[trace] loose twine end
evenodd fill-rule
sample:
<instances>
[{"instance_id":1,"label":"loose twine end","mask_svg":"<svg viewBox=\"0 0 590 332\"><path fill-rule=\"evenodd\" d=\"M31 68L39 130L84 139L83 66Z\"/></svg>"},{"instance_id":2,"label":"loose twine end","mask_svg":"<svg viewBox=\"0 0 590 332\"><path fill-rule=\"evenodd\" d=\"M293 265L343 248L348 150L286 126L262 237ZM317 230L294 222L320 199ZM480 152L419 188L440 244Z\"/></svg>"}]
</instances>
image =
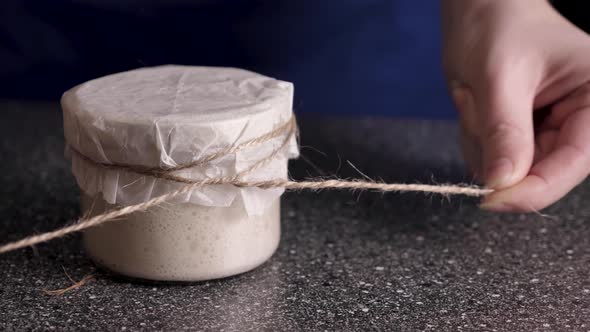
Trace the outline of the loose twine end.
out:
<instances>
[{"instance_id":1,"label":"loose twine end","mask_svg":"<svg viewBox=\"0 0 590 332\"><path fill-rule=\"evenodd\" d=\"M68 278L74 283L70 286L62 289L52 290L48 290L44 289L43 292L48 295L55 296L61 296L68 292L78 289L85 285L89 282L95 279L95 277L91 274L89 274L85 276L80 280L76 282L73 280L68 276Z\"/></svg>"}]
</instances>

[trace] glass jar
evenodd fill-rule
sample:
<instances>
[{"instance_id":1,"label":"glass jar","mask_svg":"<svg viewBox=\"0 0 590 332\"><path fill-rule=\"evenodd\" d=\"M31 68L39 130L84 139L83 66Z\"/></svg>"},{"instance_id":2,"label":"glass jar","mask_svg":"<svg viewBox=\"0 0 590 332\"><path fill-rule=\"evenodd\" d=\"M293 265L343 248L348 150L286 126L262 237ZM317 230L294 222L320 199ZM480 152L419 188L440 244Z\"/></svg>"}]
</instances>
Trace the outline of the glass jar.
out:
<instances>
[{"instance_id":1,"label":"glass jar","mask_svg":"<svg viewBox=\"0 0 590 332\"><path fill-rule=\"evenodd\" d=\"M120 207L138 204L180 188L186 184L134 172L132 167L165 169L184 165L253 140L282 126L292 118L293 85L241 69L179 66L162 66L134 70L89 81L66 92L62 99L67 156L71 159L73 173L81 190L81 207L83 214L92 216ZM88 255L100 265L123 275L144 279L174 281L195 281L226 277L253 269L271 257L280 242L280 199L283 189L244 188L223 184L202 187L164 203L87 230L84 234L84 244ZM298 155L297 140L286 132L222 155L206 163L173 172L178 176L194 180L231 176L242 173L255 163L273 154L272 158L260 167L245 174L241 180L287 179L288 160Z\"/></svg>"}]
</instances>

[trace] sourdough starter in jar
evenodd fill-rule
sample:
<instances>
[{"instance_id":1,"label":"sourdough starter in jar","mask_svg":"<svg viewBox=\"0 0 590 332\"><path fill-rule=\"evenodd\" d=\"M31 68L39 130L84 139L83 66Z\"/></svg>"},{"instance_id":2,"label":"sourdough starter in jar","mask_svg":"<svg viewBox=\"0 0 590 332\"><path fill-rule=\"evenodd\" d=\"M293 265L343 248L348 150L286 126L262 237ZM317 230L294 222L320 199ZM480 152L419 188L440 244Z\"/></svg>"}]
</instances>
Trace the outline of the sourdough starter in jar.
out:
<instances>
[{"instance_id":1,"label":"sourdough starter in jar","mask_svg":"<svg viewBox=\"0 0 590 332\"><path fill-rule=\"evenodd\" d=\"M138 204L181 188L184 184L134 173L127 169L103 167L99 164L163 168L185 165L228 147L249 141L279 128L292 118L293 85L241 69L180 66L162 66L134 70L104 77L82 84L66 92L62 99L67 156L72 160L72 169L81 191L82 213L94 216L114 208ZM239 188L229 184L202 187L167 202L87 230L84 234L84 244L88 255L100 265L126 276L155 280L178 281L196 281L225 277L251 270L269 259L277 248L280 237L280 199L283 189ZM174 172L180 176L195 180L231 176L241 172L279 148L285 140L290 140L271 161L245 176L243 180L287 179L287 160L298 156L297 140L284 134L223 156L205 164Z\"/></svg>"}]
</instances>

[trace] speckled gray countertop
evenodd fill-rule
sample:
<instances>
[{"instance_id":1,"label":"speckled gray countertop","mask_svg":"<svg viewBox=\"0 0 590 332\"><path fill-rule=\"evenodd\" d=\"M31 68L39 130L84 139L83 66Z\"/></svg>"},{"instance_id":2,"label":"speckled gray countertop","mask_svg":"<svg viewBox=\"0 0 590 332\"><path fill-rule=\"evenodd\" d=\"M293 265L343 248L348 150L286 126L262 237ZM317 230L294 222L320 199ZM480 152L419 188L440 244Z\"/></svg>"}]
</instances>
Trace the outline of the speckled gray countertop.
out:
<instances>
[{"instance_id":1,"label":"speckled gray countertop","mask_svg":"<svg viewBox=\"0 0 590 332\"><path fill-rule=\"evenodd\" d=\"M234 331L304 331L433 330L590 331L590 186L584 184L559 203L544 212L550 216L494 214L478 211L475 199L455 198L449 200L434 196L336 192L301 192L285 194L282 214L283 235L280 247L271 260L255 271L224 280L190 284L154 284L129 281L95 269L84 253L77 235L0 256L0 331L46 330L73 331L95 330ZM465 180L457 144L456 125L450 122L372 118L300 117L303 153L310 162L296 161L291 167L294 178L318 175L358 176L347 160L367 175L389 181L453 182ZM33 233L50 230L74 219L78 212L76 187L63 154L61 115L56 104L1 102L0 109L0 231L2 243ZM47 296L41 290L62 288L71 285L64 271L76 280L93 271L97 280L63 296Z\"/></svg>"}]
</instances>

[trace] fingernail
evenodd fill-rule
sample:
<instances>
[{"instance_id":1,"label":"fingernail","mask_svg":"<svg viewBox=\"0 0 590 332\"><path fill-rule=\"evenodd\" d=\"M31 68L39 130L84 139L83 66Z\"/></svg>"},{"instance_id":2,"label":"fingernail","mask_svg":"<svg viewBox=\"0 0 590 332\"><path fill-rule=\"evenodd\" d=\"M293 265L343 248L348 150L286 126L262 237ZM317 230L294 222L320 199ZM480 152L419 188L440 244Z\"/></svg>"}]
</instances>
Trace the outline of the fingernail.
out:
<instances>
[{"instance_id":1,"label":"fingernail","mask_svg":"<svg viewBox=\"0 0 590 332\"><path fill-rule=\"evenodd\" d=\"M502 212L510 210L510 206L509 206L502 202L497 202L492 201L488 202L484 202L479 205L480 208L484 210L495 212Z\"/></svg>"},{"instance_id":2,"label":"fingernail","mask_svg":"<svg viewBox=\"0 0 590 332\"><path fill-rule=\"evenodd\" d=\"M507 158L501 158L489 167L486 172L486 183L487 187L492 188L500 188L508 186L510 181L512 177L512 173L514 168L513 163Z\"/></svg>"},{"instance_id":3,"label":"fingernail","mask_svg":"<svg viewBox=\"0 0 590 332\"><path fill-rule=\"evenodd\" d=\"M479 206L481 209L494 212L521 212L524 210L517 205L510 203L510 200L502 200L496 197L492 198L493 199L486 198Z\"/></svg>"}]
</instances>

